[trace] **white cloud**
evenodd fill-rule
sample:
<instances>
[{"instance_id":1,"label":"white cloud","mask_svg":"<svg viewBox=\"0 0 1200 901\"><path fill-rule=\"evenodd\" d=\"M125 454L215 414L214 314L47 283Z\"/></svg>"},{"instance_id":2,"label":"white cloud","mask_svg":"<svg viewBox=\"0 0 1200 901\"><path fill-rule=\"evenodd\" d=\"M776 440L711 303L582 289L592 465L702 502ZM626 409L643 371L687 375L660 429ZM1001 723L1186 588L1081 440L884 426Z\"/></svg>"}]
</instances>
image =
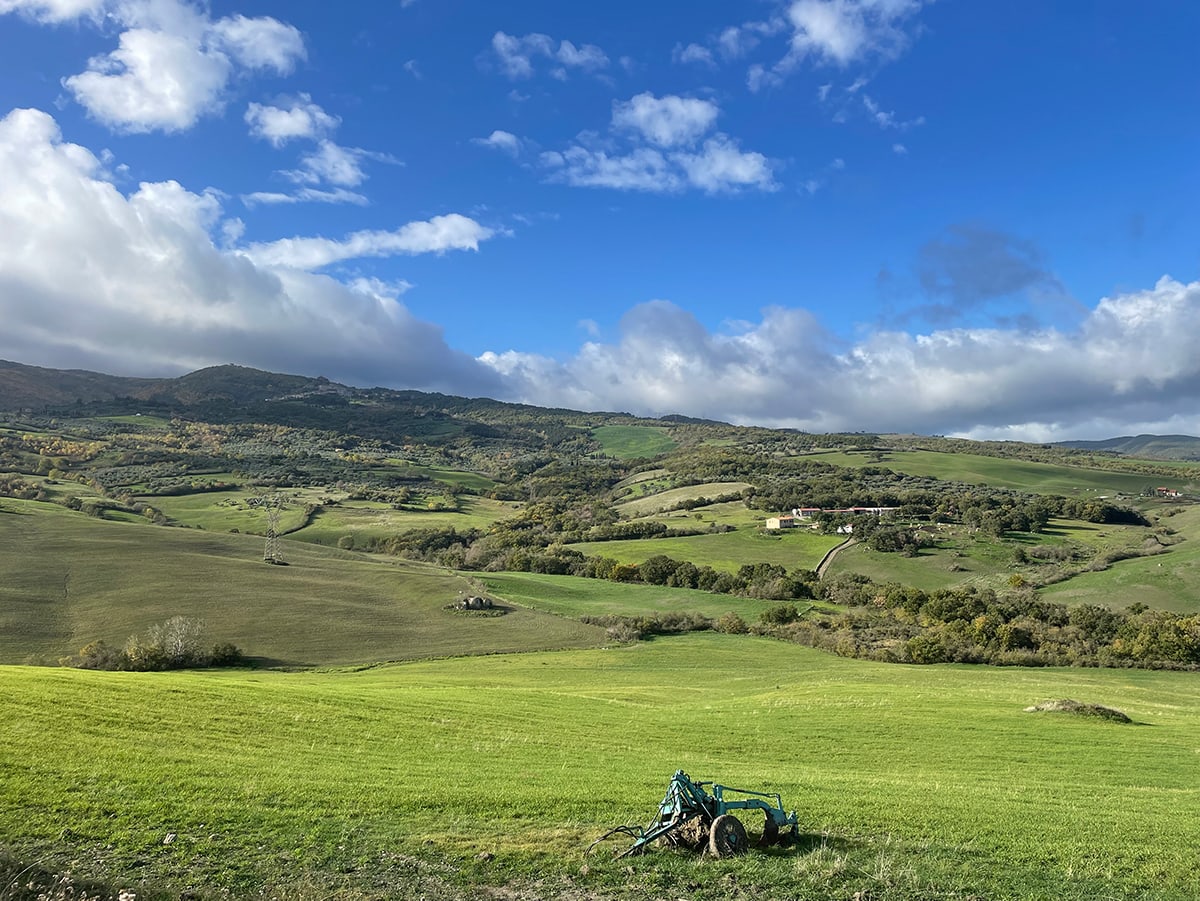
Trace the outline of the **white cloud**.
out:
<instances>
[{"instance_id":1,"label":"white cloud","mask_svg":"<svg viewBox=\"0 0 1200 901\"><path fill-rule=\"evenodd\" d=\"M286 177L298 183L307 184L327 183L343 187L355 187L367 179L361 163L367 152L359 148L343 147L325 138L318 143L316 150L303 156L298 170L293 170L283 173Z\"/></svg>"},{"instance_id":2,"label":"white cloud","mask_svg":"<svg viewBox=\"0 0 1200 901\"><path fill-rule=\"evenodd\" d=\"M472 143L499 150L515 157L520 153L522 146L521 139L507 131L495 130L486 138L478 138L472 139Z\"/></svg>"},{"instance_id":3,"label":"white cloud","mask_svg":"<svg viewBox=\"0 0 1200 901\"><path fill-rule=\"evenodd\" d=\"M711 101L668 95L660 98L646 92L623 102L614 102L611 129L630 138L634 146L621 152L591 134L583 135L566 150L545 152L538 158L549 180L584 187L601 187L657 193L676 193L693 187L712 194L737 192L748 189L776 190L772 162L760 153L741 150L736 140L719 131L699 143L701 138L710 131L720 111Z\"/></svg>"},{"instance_id":4,"label":"white cloud","mask_svg":"<svg viewBox=\"0 0 1200 901\"><path fill-rule=\"evenodd\" d=\"M1136 426L1142 432L1200 432L1200 359L1194 352L1194 335L1200 332L1200 282L1186 284L1164 277L1151 289L1103 299L1074 332L991 329L952 329L922 334L879 332L840 348L806 310L777 308L764 309L760 322L716 333L709 332L688 312L669 302L655 301L634 307L622 320L616 343L589 342L566 361L512 351L485 354L479 359L504 377L523 402L587 409L623 409L650 415L674 413L811 430L909 431L1034 440L1108 436Z\"/></svg>"},{"instance_id":5,"label":"white cloud","mask_svg":"<svg viewBox=\"0 0 1200 901\"><path fill-rule=\"evenodd\" d=\"M55 24L83 17L98 17L106 0L0 0L0 14L14 12L21 13L39 22Z\"/></svg>"},{"instance_id":6,"label":"white cloud","mask_svg":"<svg viewBox=\"0 0 1200 901\"><path fill-rule=\"evenodd\" d=\"M892 148L893 152L898 155L908 155L908 149L905 144L899 143L893 143Z\"/></svg>"},{"instance_id":7,"label":"white cloud","mask_svg":"<svg viewBox=\"0 0 1200 901\"><path fill-rule=\"evenodd\" d=\"M692 153L684 152L675 154L671 157L686 172L689 183L709 193L732 192L747 188L769 191L777 189L770 162L761 153L741 151L734 140L720 133L706 140L699 151Z\"/></svg>"},{"instance_id":8,"label":"white cloud","mask_svg":"<svg viewBox=\"0 0 1200 901\"><path fill-rule=\"evenodd\" d=\"M645 91L624 102L614 101L612 123L614 127L637 131L651 143L663 148L692 143L711 129L719 113L718 107L710 101L669 95L659 98Z\"/></svg>"},{"instance_id":9,"label":"white cloud","mask_svg":"<svg viewBox=\"0 0 1200 901\"><path fill-rule=\"evenodd\" d=\"M118 49L105 56L92 59L86 72L64 79L63 84L95 119L117 130L136 133L157 130L173 132L189 129L201 116L220 110L222 104L222 92L232 73L231 63L224 54L207 52L185 37L142 29L131 29L121 34Z\"/></svg>"},{"instance_id":10,"label":"white cloud","mask_svg":"<svg viewBox=\"0 0 1200 901\"><path fill-rule=\"evenodd\" d=\"M602 49L594 45L586 44L576 47L571 41L563 40L556 47L553 39L546 34L533 33L518 37L499 31L492 38L492 49L499 61L502 71L511 79L531 78L535 70L535 60L540 58L559 65L553 72L560 78L566 77L567 69L576 69L588 72L594 72L609 66L609 59Z\"/></svg>"},{"instance_id":11,"label":"white cloud","mask_svg":"<svg viewBox=\"0 0 1200 901\"><path fill-rule=\"evenodd\" d=\"M369 204L368 198L362 194L344 189L324 190L313 188L302 188L291 193L271 192L254 192L240 196L241 200L248 206L290 204L306 202L331 203L346 203L362 206Z\"/></svg>"},{"instance_id":12,"label":"white cloud","mask_svg":"<svg viewBox=\"0 0 1200 901\"><path fill-rule=\"evenodd\" d=\"M924 124L926 119L922 116L906 121L897 119L894 111L883 110L875 100L865 93L862 97L863 103L870 117L880 128L885 129L907 130Z\"/></svg>"},{"instance_id":13,"label":"white cloud","mask_svg":"<svg viewBox=\"0 0 1200 901\"><path fill-rule=\"evenodd\" d=\"M908 46L909 37L902 27L905 20L920 10L923 0L794 0L787 9L787 17L793 29L788 56L783 65L789 67L808 57L841 66L873 57L892 58Z\"/></svg>"},{"instance_id":14,"label":"white cloud","mask_svg":"<svg viewBox=\"0 0 1200 901\"><path fill-rule=\"evenodd\" d=\"M661 152L652 148L639 148L623 155L610 155L602 150L590 149L580 145L575 145L561 152L542 153L541 162L548 170L550 179L581 187L601 187L657 193L667 193L681 190L685 183L677 168L669 163Z\"/></svg>"},{"instance_id":15,"label":"white cloud","mask_svg":"<svg viewBox=\"0 0 1200 901\"><path fill-rule=\"evenodd\" d=\"M689 43L686 47L680 44L676 44L672 51L672 58L673 62L686 64L697 63L707 66L711 68L717 66L712 51L705 47L695 43Z\"/></svg>"},{"instance_id":16,"label":"white cloud","mask_svg":"<svg viewBox=\"0 0 1200 901\"><path fill-rule=\"evenodd\" d=\"M406 385L461 393L496 394L503 390L495 374L465 355L448 348L438 326L416 319L396 298L361 281L349 286L321 274L263 266L246 255L217 247L214 234L226 244L240 239L239 222L226 219L216 196L191 193L176 182L145 183L126 196L107 179L101 161L84 147L64 142L52 117L37 110L16 110L0 120L0 232L11 237L0 245L0 357L45 365L94 368L117 373L164 374L230 361L281 371L320 373L357 384ZM366 247L363 251L419 253L468 244L466 217L441 217L399 229L394 248Z\"/></svg>"},{"instance_id":17,"label":"white cloud","mask_svg":"<svg viewBox=\"0 0 1200 901\"><path fill-rule=\"evenodd\" d=\"M306 94L300 94L294 99L282 101L287 106L279 106L250 103L244 116L252 136L268 140L274 147L280 147L290 140L297 139L315 140L336 129L340 123L340 119L327 113Z\"/></svg>"},{"instance_id":18,"label":"white cloud","mask_svg":"<svg viewBox=\"0 0 1200 901\"><path fill-rule=\"evenodd\" d=\"M461 214L447 214L424 221L412 222L394 231L366 230L353 233L344 240L298 237L251 245L245 249L245 255L260 265L302 270L313 270L348 259L431 253L440 254L450 250L478 250L479 243L493 236L496 232Z\"/></svg>"},{"instance_id":19,"label":"white cloud","mask_svg":"<svg viewBox=\"0 0 1200 901\"><path fill-rule=\"evenodd\" d=\"M244 70L268 70L285 75L306 52L298 29L269 17L249 18L238 14L213 21L206 10L179 0L128 0L98 4L60 2L22 5L47 21L58 21L104 11L121 29L116 50L91 58L86 71L63 79L63 85L93 118L118 131L137 133L155 131L176 132L188 129L203 116L219 111L226 103L226 90L234 74Z\"/></svg>"},{"instance_id":20,"label":"white cloud","mask_svg":"<svg viewBox=\"0 0 1200 901\"><path fill-rule=\"evenodd\" d=\"M210 40L230 54L235 61L248 68L255 69L270 69L283 75L291 72L296 62L306 56L303 38L296 28L270 17L248 18L240 14L221 19L213 24L210 34Z\"/></svg>"}]
</instances>

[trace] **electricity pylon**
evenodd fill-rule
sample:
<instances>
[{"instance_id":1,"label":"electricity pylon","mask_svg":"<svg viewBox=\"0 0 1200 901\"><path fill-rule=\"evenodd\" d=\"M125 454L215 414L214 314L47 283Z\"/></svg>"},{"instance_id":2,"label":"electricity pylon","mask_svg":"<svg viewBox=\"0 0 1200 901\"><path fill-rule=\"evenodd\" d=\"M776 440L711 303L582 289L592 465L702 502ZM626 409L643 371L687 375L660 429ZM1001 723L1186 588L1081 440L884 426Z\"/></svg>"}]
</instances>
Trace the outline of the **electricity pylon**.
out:
<instances>
[{"instance_id":1,"label":"electricity pylon","mask_svg":"<svg viewBox=\"0 0 1200 901\"><path fill-rule=\"evenodd\" d=\"M267 531L263 559L265 563L276 565L285 565L280 548L278 537L278 527L281 510L286 506L287 500L278 493L258 495L248 501L248 506L264 508L267 516Z\"/></svg>"}]
</instances>

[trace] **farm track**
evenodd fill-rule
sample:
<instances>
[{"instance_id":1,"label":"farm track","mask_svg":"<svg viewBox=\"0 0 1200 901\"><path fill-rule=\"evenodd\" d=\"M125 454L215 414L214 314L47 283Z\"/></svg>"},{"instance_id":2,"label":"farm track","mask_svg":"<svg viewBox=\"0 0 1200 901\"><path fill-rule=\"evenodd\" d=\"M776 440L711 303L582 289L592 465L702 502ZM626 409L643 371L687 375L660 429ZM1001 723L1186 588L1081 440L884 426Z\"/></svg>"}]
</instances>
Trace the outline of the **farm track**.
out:
<instances>
[{"instance_id":1,"label":"farm track","mask_svg":"<svg viewBox=\"0 0 1200 901\"><path fill-rule=\"evenodd\" d=\"M816 569L818 577L823 579L828 568L832 563L839 552L857 543L855 538L848 538L840 544L830 549L824 556L818 565Z\"/></svg>"}]
</instances>

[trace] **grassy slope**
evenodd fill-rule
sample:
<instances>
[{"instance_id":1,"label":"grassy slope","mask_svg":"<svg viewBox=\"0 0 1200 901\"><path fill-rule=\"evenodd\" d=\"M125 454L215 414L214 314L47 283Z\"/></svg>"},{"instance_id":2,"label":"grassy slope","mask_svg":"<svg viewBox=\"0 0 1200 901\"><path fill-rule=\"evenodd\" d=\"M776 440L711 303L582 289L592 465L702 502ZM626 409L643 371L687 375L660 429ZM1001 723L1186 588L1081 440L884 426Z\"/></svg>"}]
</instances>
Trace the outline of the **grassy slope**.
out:
<instances>
[{"instance_id":1,"label":"grassy slope","mask_svg":"<svg viewBox=\"0 0 1200 901\"><path fill-rule=\"evenodd\" d=\"M521 504L463 495L459 500L461 512L407 510L395 510L390 504L366 502L348 502L324 508L317 512L309 525L293 534L293 538L333 546L341 537L349 535L358 543L374 538L383 538L411 529L452 527L460 531L476 528L485 528L497 520L515 516Z\"/></svg>"},{"instance_id":2,"label":"grassy slope","mask_svg":"<svg viewBox=\"0 0 1200 901\"><path fill-rule=\"evenodd\" d=\"M1037 493L1067 496L1108 495L1116 493L1137 494L1148 485L1184 488L1192 483L1184 477L1151 476L1082 468L968 454L955 454L924 451L893 451L877 454L821 453L814 458L836 465L858 467L874 465L917 476L928 476L967 483L1011 488Z\"/></svg>"},{"instance_id":3,"label":"grassy slope","mask_svg":"<svg viewBox=\"0 0 1200 901\"><path fill-rule=\"evenodd\" d=\"M1107 570L1093 573L1084 573L1064 582L1049 586L1043 592L1047 599L1062 603L1100 603L1115 607L1125 607L1138 601L1154 608L1191 613L1200 611L1200 506L1188 506L1176 515L1164 518L1160 521L1186 539L1163 555L1120 561Z\"/></svg>"},{"instance_id":4,"label":"grassy slope","mask_svg":"<svg viewBox=\"0 0 1200 901\"><path fill-rule=\"evenodd\" d=\"M668 452L676 447L676 442L667 429L653 426L631 426L609 425L596 427L592 431L592 436L600 443L604 453L619 459L630 459L642 457L652 457Z\"/></svg>"},{"instance_id":5,"label":"grassy slope","mask_svg":"<svg viewBox=\"0 0 1200 901\"><path fill-rule=\"evenodd\" d=\"M939 537L935 546L923 549L917 557L909 558L898 554L875 552L862 543L839 552L829 569L830 574L850 572L866 575L879 582L894 581L928 590L969 582L1004 590L1008 577L1015 573L1034 579L1050 568L1033 563L1019 565L1014 562L1014 552L1019 546L1027 550L1039 546L1071 545L1088 546L1100 552L1122 548L1139 548L1151 533L1144 527L1093 524L1076 521L1054 520L1043 534L1011 533L1003 540L959 527L943 527L936 532ZM1093 597L1082 599L1090 603L1110 603L1107 598ZM1122 562L1115 565L1123 567L1129 564Z\"/></svg>"},{"instance_id":6,"label":"grassy slope","mask_svg":"<svg viewBox=\"0 0 1200 901\"><path fill-rule=\"evenodd\" d=\"M736 572L743 564L764 562L783 565L790 570L798 568L815 568L826 551L840 543L843 538L796 530L777 536L764 536L756 529L744 529L736 531L675 538L625 540L581 543L570 546L587 555L609 557L624 563L640 563L652 556L662 554L674 559L690 561L696 565L708 565L723 571Z\"/></svg>"},{"instance_id":7,"label":"grassy slope","mask_svg":"<svg viewBox=\"0 0 1200 901\"><path fill-rule=\"evenodd\" d=\"M56 657L77 651L84 643L101 638L119 646L128 636L177 614L205 620L212 640L233 641L249 654L289 663L316 664L363 662L441 655L595 645L603 638L599 630L525 609L497 618L472 617L441 609L471 587L467 581L435 567L389 559L365 557L289 541L283 543L286 568L262 564L262 538L98 521L53 505L5 499L0 505L0 588L0 661L19 662L31 654Z\"/></svg>"},{"instance_id":8,"label":"grassy slope","mask_svg":"<svg viewBox=\"0 0 1200 901\"><path fill-rule=\"evenodd\" d=\"M434 891L436 880L538 878L548 898L570 887L640 897L728 898L732 883L749 898L950 898L1194 898L1200 798L1200 688L1193 674L891 666L842 659L775 642L742 637L694 635L621 649L435 661L347 674L229 673L145 675L0 668L0 718L11 726L0 748L0 839L35 855L68 844L75 859L115 872L251 894L263 886L325 879L329 890L308 897L412 897ZM598 856L581 872L580 856L588 841L611 824L648 820L672 772L682 766L697 778L780 792L811 838L798 849L758 852L736 861L699 861L662 850L625 862ZM1142 725L1133 727L1021 710L1051 697L1068 697L1120 707ZM452 865L418 867L413 856L446 855ZM344 890L345 883L379 887L361 895Z\"/></svg>"},{"instance_id":9,"label":"grassy slope","mask_svg":"<svg viewBox=\"0 0 1200 901\"><path fill-rule=\"evenodd\" d=\"M715 482L672 489L618 503L616 508L625 517L634 518L661 511L685 501L705 497L709 498L741 491L750 485L745 482Z\"/></svg>"},{"instance_id":10,"label":"grassy slope","mask_svg":"<svg viewBox=\"0 0 1200 901\"><path fill-rule=\"evenodd\" d=\"M360 544L371 538L384 538L409 529L454 527L460 530L483 528L500 519L514 515L519 508L519 504L466 495L459 498L460 512L410 510L397 510L387 503L364 501L344 501L319 509L304 528L304 505L329 497L344 498L344 492L319 488L306 489L287 489L282 492L291 505L282 511L280 529L297 539L331 546L347 535ZM238 489L169 497L144 497L144 501L161 510L175 522L216 531L238 531L264 535L266 528L266 513L245 504L254 495L247 489Z\"/></svg>"},{"instance_id":11,"label":"grassy slope","mask_svg":"<svg viewBox=\"0 0 1200 901\"><path fill-rule=\"evenodd\" d=\"M583 578L523 573L488 573L479 577L495 595L530 608L572 617L615 614L632 616L662 612L696 612L714 618L731 611L739 614L748 622L755 622L764 610L778 603L711 593L703 591L638 584L617 583Z\"/></svg>"}]
</instances>

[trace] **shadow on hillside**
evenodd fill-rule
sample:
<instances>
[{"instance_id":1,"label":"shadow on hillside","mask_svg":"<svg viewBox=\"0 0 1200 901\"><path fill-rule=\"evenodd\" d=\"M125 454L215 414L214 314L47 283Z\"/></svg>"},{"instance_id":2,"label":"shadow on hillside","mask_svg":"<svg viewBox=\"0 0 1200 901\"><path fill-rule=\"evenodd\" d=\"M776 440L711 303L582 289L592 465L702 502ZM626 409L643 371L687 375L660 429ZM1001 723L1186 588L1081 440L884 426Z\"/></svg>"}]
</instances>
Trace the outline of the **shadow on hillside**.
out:
<instances>
[{"instance_id":1,"label":"shadow on hillside","mask_svg":"<svg viewBox=\"0 0 1200 901\"><path fill-rule=\"evenodd\" d=\"M243 668L252 669L295 670L312 669L321 665L317 663L263 656L245 656Z\"/></svg>"}]
</instances>

